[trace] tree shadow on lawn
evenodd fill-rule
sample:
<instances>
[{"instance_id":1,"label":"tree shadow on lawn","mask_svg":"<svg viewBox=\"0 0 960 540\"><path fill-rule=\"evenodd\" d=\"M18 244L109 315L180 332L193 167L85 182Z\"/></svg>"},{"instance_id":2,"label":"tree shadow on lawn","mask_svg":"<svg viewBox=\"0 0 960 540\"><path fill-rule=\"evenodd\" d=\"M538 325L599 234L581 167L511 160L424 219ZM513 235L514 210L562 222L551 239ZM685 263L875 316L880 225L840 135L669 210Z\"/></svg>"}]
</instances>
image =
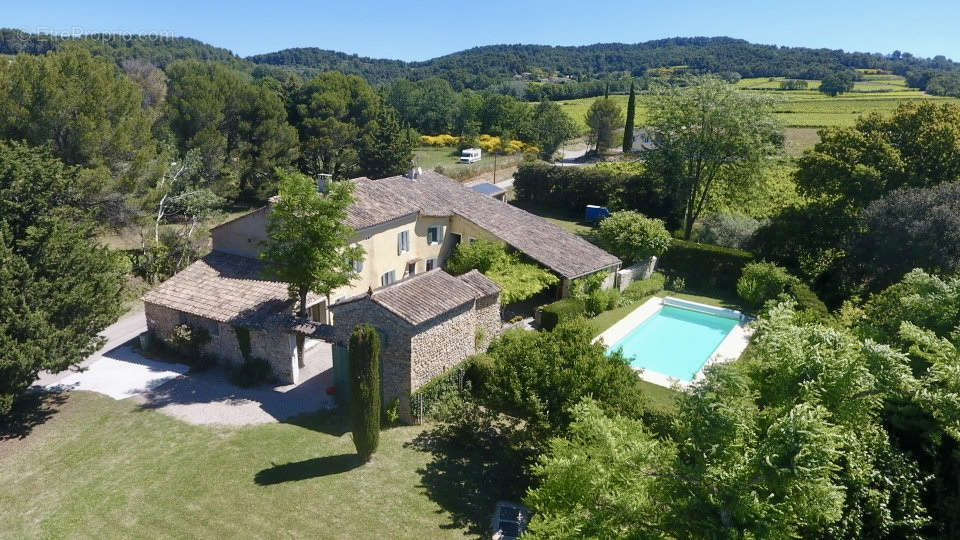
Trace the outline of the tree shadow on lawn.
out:
<instances>
[{"instance_id":1,"label":"tree shadow on lawn","mask_svg":"<svg viewBox=\"0 0 960 540\"><path fill-rule=\"evenodd\" d=\"M441 528L448 529L466 529L471 534L483 535L487 533L496 502L503 499L517 501L522 498L528 484L521 462L509 448L508 442L502 434L492 429L479 429L473 433L466 433L462 426L439 425L422 432L405 446L429 453L433 456L431 462L417 471L421 476L421 488L425 489L428 498L440 505L451 517L451 522Z\"/></svg>"},{"instance_id":2,"label":"tree shadow on lawn","mask_svg":"<svg viewBox=\"0 0 960 540\"><path fill-rule=\"evenodd\" d=\"M0 442L15 439L23 439L28 436L35 427L44 423L55 414L68 397L66 392L46 391L36 391L32 390L21 396L15 403L12 410L7 415L0 417Z\"/></svg>"},{"instance_id":3,"label":"tree shadow on lawn","mask_svg":"<svg viewBox=\"0 0 960 540\"><path fill-rule=\"evenodd\" d=\"M359 467L363 464L356 454L341 454L330 456L323 456L302 461L283 464L275 464L271 467L260 471L255 475L254 480L257 485L265 486L288 482L299 481L343 473Z\"/></svg>"}]
</instances>

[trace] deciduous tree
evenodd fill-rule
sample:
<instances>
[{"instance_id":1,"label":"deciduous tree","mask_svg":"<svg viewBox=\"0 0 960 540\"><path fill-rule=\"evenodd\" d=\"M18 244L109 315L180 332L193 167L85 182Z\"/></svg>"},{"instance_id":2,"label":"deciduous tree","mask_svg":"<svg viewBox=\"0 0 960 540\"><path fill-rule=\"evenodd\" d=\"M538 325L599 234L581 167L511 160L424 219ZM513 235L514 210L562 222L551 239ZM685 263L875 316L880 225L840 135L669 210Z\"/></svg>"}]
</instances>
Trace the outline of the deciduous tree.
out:
<instances>
[{"instance_id":1,"label":"deciduous tree","mask_svg":"<svg viewBox=\"0 0 960 540\"><path fill-rule=\"evenodd\" d=\"M684 238L689 238L694 224L719 189L734 193L757 177L760 167L783 141L782 131L772 111L772 103L769 98L743 92L715 77L698 77L690 80L688 86L662 86L655 93L657 97L650 102L648 113L649 128L653 135L653 148L645 151L648 171L662 177L670 190L679 222L682 223Z\"/></svg>"},{"instance_id":2,"label":"deciduous tree","mask_svg":"<svg viewBox=\"0 0 960 540\"><path fill-rule=\"evenodd\" d=\"M345 222L347 208L352 202L352 184L348 182L332 182L326 194L319 193L314 181L305 175L277 170L281 180L279 199L271 205L267 226L267 241L261 256L267 264L265 271L267 276L289 284L290 297L297 300L297 317L307 317L307 295L311 292L328 297L334 289L348 284L356 277L354 262L363 258L363 248L349 245L355 233ZM298 357L301 368L304 361L304 336L298 333L297 340Z\"/></svg>"}]
</instances>

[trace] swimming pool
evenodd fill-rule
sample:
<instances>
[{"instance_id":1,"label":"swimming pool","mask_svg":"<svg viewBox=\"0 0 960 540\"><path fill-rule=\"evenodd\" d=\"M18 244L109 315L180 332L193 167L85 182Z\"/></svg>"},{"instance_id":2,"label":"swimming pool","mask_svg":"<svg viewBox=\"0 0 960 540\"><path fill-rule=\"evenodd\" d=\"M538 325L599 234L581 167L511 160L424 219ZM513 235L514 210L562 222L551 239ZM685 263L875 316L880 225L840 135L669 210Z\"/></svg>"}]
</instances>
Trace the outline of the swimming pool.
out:
<instances>
[{"instance_id":1,"label":"swimming pool","mask_svg":"<svg viewBox=\"0 0 960 540\"><path fill-rule=\"evenodd\" d=\"M607 349L609 354L619 348L633 367L651 371L686 382L691 382L724 340L739 323L738 319L670 305L663 306Z\"/></svg>"}]
</instances>

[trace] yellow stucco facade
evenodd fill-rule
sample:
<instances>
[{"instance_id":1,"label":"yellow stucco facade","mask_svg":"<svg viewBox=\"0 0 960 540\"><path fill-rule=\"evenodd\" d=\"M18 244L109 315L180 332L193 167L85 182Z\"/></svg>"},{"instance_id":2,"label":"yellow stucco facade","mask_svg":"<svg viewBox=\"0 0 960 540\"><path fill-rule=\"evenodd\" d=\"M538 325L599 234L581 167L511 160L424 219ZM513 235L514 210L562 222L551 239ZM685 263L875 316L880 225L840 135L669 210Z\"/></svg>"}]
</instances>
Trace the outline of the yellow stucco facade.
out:
<instances>
[{"instance_id":1,"label":"yellow stucco facade","mask_svg":"<svg viewBox=\"0 0 960 540\"><path fill-rule=\"evenodd\" d=\"M431 216L412 214L371 227L358 230L355 240L365 251L364 260L357 277L350 285L336 290L331 296L332 302L381 287L384 283L384 275L392 271L394 280L400 280L410 275L410 270L421 274L429 269L442 267L458 242L468 242L474 239L497 240L492 234L461 216ZM266 225L269 214L269 206L218 226L211 232L213 249L231 254L254 258L258 258L266 238ZM406 249L401 250L400 234L407 233ZM431 228L436 228L436 232L431 235Z\"/></svg>"}]
</instances>

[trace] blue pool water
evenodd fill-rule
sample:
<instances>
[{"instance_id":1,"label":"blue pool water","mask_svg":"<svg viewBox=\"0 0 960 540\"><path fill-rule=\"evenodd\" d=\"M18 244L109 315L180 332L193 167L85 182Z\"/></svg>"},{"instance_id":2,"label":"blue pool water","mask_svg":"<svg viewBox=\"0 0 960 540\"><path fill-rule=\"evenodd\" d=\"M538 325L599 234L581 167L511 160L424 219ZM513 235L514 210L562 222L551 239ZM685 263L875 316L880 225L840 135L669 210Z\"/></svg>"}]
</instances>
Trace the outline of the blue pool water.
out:
<instances>
[{"instance_id":1,"label":"blue pool water","mask_svg":"<svg viewBox=\"0 0 960 540\"><path fill-rule=\"evenodd\" d=\"M690 382L731 330L738 324L738 320L671 306L663 306L660 311L649 318L618 342L608 349L608 353L620 348L632 366L652 371Z\"/></svg>"}]
</instances>

